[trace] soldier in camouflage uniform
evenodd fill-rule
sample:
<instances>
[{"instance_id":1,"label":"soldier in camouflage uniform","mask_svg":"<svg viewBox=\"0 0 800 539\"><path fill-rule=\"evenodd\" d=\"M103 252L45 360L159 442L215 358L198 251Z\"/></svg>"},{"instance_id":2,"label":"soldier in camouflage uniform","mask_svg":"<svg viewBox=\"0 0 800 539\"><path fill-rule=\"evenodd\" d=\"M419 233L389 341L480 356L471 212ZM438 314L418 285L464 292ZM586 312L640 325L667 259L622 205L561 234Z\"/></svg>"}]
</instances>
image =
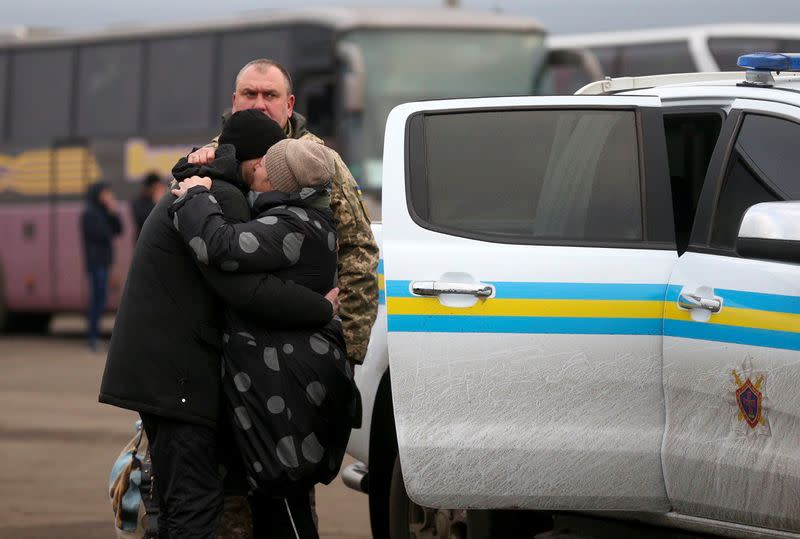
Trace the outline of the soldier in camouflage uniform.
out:
<instances>
[{"instance_id":1,"label":"soldier in camouflage uniform","mask_svg":"<svg viewBox=\"0 0 800 539\"><path fill-rule=\"evenodd\" d=\"M379 258L379 251L370 227L370 220L362 201L357 183L339 155L335 153L336 163L336 174L333 180L331 207L334 213L339 241L339 270L340 304L339 315L342 320L349 358L352 364L361 364L365 356L371 330L377 315L378 297L377 267ZM291 82L288 74L281 65L269 60L255 60L244 67L237 77L231 112L252 108L261 110L283 127L289 138L304 139L324 144L322 140L307 130L305 117L293 111L294 97L291 93ZM207 146L189 156L190 163L205 163L213 159L213 151L217 146L215 139Z\"/></svg>"},{"instance_id":2,"label":"soldier in camouflage uniform","mask_svg":"<svg viewBox=\"0 0 800 539\"><path fill-rule=\"evenodd\" d=\"M339 309L349 360L352 365L363 363L372 327L377 316L378 298L378 282L377 271L379 251L370 227L370 220L361 198L360 191L354 178L340 156L335 153L336 173L332 182L331 208L335 219L338 238L338 279L340 305ZM295 98L292 92L290 75L282 65L271 60L261 59L246 64L237 75L231 110L223 119L231 113L247 109L261 110L284 128L288 138L305 139L324 144L322 140L307 130L305 118L293 110ZM251 516L248 504L242 497L226 497L225 507L218 534L218 539L246 539L250 537ZM216 138L208 145L189 155L189 163L205 164L213 160L217 142ZM313 488L311 494L312 512L316 523L315 498Z\"/></svg>"}]
</instances>

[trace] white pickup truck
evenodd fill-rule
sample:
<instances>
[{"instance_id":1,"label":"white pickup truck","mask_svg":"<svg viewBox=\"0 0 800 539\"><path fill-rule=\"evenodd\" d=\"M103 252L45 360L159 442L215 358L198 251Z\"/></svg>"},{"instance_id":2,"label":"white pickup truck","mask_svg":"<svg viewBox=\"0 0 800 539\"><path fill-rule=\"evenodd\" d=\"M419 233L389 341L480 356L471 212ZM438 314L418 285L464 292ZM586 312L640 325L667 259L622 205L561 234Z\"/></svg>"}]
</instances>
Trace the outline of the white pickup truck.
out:
<instances>
[{"instance_id":1,"label":"white pickup truck","mask_svg":"<svg viewBox=\"0 0 800 539\"><path fill-rule=\"evenodd\" d=\"M800 77L790 73L798 59L789 57L767 64L753 55L751 72L612 79L591 84L574 96L488 98L410 103L394 108L386 125L382 225L374 229L382 247L381 305L365 364L355 371L364 402L363 427L352 434L348 451L359 462L342 471L346 484L368 492L374 537L460 537L480 535L471 515L483 515L482 530L504 525L499 515L537 515L536 526L554 511L600 512L674 528L731 536L800 538L800 201L800 129Z\"/></svg>"}]
</instances>

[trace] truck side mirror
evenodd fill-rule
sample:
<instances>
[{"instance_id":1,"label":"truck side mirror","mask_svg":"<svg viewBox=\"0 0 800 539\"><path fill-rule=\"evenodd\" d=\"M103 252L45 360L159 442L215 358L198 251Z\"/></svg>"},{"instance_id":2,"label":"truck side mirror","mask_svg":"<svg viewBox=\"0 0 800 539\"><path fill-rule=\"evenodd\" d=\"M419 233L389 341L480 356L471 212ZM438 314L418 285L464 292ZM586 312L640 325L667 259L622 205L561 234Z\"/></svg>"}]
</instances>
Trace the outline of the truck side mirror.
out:
<instances>
[{"instance_id":1,"label":"truck side mirror","mask_svg":"<svg viewBox=\"0 0 800 539\"><path fill-rule=\"evenodd\" d=\"M742 257L762 259L793 263L800 263L800 202L770 202L753 205L745 213L740 228L736 244L737 253Z\"/></svg>"}]
</instances>

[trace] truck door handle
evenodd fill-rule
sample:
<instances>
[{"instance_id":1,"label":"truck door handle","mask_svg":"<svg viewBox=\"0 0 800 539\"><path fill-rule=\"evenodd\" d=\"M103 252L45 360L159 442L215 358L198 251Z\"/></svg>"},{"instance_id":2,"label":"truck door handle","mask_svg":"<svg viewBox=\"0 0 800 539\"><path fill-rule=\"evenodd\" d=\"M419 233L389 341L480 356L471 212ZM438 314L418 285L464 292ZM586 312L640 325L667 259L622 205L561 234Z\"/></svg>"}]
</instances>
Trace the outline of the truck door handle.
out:
<instances>
[{"instance_id":1,"label":"truck door handle","mask_svg":"<svg viewBox=\"0 0 800 539\"><path fill-rule=\"evenodd\" d=\"M487 298L491 296L494 290L492 286L479 283L474 284L430 281L414 281L411 286L412 293L419 296L437 296L445 294L449 294L472 295L481 298Z\"/></svg>"},{"instance_id":2,"label":"truck door handle","mask_svg":"<svg viewBox=\"0 0 800 539\"><path fill-rule=\"evenodd\" d=\"M694 294L682 292L679 296L678 305L682 308L689 310L698 309L703 309L715 314L721 311L722 303L719 299L703 297L697 294Z\"/></svg>"}]
</instances>

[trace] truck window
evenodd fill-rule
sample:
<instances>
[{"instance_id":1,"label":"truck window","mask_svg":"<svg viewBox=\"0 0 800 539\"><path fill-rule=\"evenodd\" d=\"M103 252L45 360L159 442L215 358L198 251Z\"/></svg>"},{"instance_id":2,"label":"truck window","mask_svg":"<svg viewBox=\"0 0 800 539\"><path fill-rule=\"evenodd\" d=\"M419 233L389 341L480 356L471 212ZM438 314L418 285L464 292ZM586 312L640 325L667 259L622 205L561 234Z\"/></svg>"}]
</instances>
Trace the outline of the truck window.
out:
<instances>
[{"instance_id":1,"label":"truck window","mask_svg":"<svg viewBox=\"0 0 800 539\"><path fill-rule=\"evenodd\" d=\"M411 181L412 205L418 217L432 227L471 237L489 237L500 241L528 243L538 240L572 240L581 242L628 241L643 238L640 189L639 161L634 112L602 110L516 110L512 111L433 114L424 118L424 148L409 158L425 160L419 167L412 166Z\"/></svg>"},{"instance_id":2,"label":"truck window","mask_svg":"<svg viewBox=\"0 0 800 539\"><path fill-rule=\"evenodd\" d=\"M748 113L744 119L731 155L714 216L711 245L733 250L742 216L748 207L761 202L800 199L800 183L797 179L797 172L800 168L800 159L795 142L800 136L800 125L784 119Z\"/></svg>"},{"instance_id":3,"label":"truck window","mask_svg":"<svg viewBox=\"0 0 800 539\"><path fill-rule=\"evenodd\" d=\"M699 199L712 153L719 135L723 118L721 114L710 112L706 113L682 113L665 115L664 122L667 147L677 249L679 254L683 254L687 247Z\"/></svg>"}]
</instances>

